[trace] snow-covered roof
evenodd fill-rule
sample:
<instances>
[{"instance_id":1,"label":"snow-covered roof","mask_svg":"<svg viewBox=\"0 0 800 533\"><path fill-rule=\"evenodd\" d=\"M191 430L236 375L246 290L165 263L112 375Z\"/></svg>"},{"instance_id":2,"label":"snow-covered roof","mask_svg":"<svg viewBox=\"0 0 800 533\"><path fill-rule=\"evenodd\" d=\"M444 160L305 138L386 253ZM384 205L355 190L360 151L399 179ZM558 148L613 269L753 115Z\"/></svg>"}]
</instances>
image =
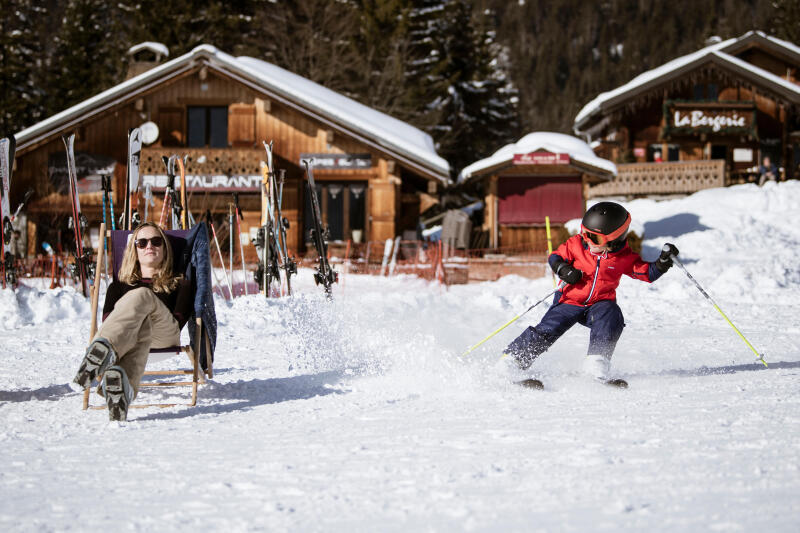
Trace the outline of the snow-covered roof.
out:
<instances>
[{"instance_id":1,"label":"snow-covered roof","mask_svg":"<svg viewBox=\"0 0 800 533\"><path fill-rule=\"evenodd\" d=\"M164 57L169 57L169 51L166 45L156 42L146 41L133 46L128 50L127 55L133 55L143 50L148 50L153 52Z\"/></svg>"},{"instance_id":2,"label":"snow-covered roof","mask_svg":"<svg viewBox=\"0 0 800 533\"><path fill-rule=\"evenodd\" d=\"M751 31L738 38L734 38L715 43L690 54L675 59L639 75L627 83L610 91L602 93L583 107L576 116L573 127L576 133L582 132L589 119L603 110L610 108L624 100L632 94L655 86L687 70L711 61L724 65L754 80L758 80L783 95L800 103L800 86L779 77L766 70L731 55L753 41L763 43L770 48L779 50L800 62L800 48L793 44L764 34L760 32Z\"/></svg>"},{"instance_id":3,"label":"snow-covered roof","mask_svg":"<svg viewBox=\"0 0 800 533\"><path fill-rule=\"evenodd\" d=\"M516 154L527 154L538 151L546 151L552 153L565 153L569 155L571 161L590 167L603 174L616 175L617 171L616 165L612 162L597 156L587 143L576 137L564 134L552 132L534 132L526 135L515 143L508 144L499 149L491 156L473 163L462 170L458 178L459 183L466 181L475 176L483 174L488 170L504 166L512 162Z\"/></svg>"},{"instance_id":4,"label":"snow-covered roof","mask_svg":"<svg viewBox=\"0 0 800 533\"><path fill-rule=\"evenodd\" d=\"M200 62L266 95L364 143L385 152L402 163L444 183L449 182L449 163L437 154L431 137L417 128L281 68L261 60L249 57L235 57L225 53L210 45L204 44L183 55L155 67L21 131L16 135L18 150L62 132L89 117L96 115L152 89L166 80L197 68Z\"/></svg>"}]
</instances>

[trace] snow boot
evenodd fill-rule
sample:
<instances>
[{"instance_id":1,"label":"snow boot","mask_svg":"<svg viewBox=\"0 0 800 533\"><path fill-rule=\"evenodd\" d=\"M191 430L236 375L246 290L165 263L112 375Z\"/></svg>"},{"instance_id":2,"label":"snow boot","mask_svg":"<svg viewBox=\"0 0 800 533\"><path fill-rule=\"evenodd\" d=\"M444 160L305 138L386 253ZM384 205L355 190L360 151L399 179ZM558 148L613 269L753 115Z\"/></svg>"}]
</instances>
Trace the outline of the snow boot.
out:
<instances>
[{"instance_id":1,"label":"snow boot","mask_svg":"<svg viewBox=\"0 0 800 533\"><path fill-rule=\"evenodd\" d=\"M103 394L106 399L110 421L126 421L128 408L133 399L133 389L129 382L127 375L124 369L119 366L112 366L104 373L102 385L103 389Z\"/></svg>"},{"instance_id":2,"label":"snow boot","mask_svg":"<svg viewBox=\"0 0 800 533\"><path fill-rule=\"evenodd\" d=\"M89 346L78 370L73 382L83 389L86 389L97 376L102 374L109 367L115 363L117 359L116 354L110 342L106 338L98 337Z\"/></svg>"}]
</instances>

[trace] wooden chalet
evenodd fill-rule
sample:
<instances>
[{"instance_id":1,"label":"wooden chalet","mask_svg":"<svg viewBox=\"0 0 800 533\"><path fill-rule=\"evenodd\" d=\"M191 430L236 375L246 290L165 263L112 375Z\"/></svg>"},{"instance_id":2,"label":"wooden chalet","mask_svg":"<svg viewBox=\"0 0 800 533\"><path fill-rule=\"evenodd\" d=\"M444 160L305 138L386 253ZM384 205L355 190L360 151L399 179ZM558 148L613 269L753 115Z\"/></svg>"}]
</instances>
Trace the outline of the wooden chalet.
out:
<instances>
[{"instance_id":1,"label":"wooden chalet","mask_svg":"<svg viewBox=\"0 0 800 533\"><path fill-rule=\"evenodd\" d=\"M550 221L552 231L557 234L567 220L582 217L585 211L586 192L590 185L608 182L616 175L616 168L613 163L595 155L589 145L575 137L553 132L536 132L527 135L515 143L504 146L488 158L476 162L466 167L459 176L459 183L477 182L484 195L484 212L482 229L488 233L490 248L531 248L540 252L547 249L546 230L546 216Z\"/></svg>"},{"instance_id":2,"label":"wooden chalet","mask_svg":"<svg viewBox=\"0 0 800 533\"><path fill-rule=\"evenodd\" d=\"M262 169L267 158L262 142L274 141L275 169L285 169L286 182L283 194L283 214L289 221L289 246L297 252L305 252L310 224L310 204L301 160L312 160L325 221L330 227L331 241L383 240L416 228L419 213L436 201L443 185L449 182L449 164L436 154L431 138L420 130L292 73L256 58L234 57L206 44L162 64L158 60L168 53L162 44L146 43L135 48L128 80L18 133L16 165L12 186L12 199L21 197L29 186L36 190L35 200L28 209L29 252L40 251L41 241L59 242L61 232L67 240L66 221L70 211L66 185L66 163L61 135L74 131L81 206L96 234L102 211L101 175L113 175L113 201L117 216L122 208L127 156L127 131L142 125L145 143L140 158L142 192L149 185L155 197L147 208L149 220L158 220L167 178L162 156L187 156L187 187L191 215L200 220L209 209L218 225L225 228L233 192L238 192L243 214L242 233L254 235L260 223ZM256 260L253 246L245 246L250 261ZM146 210L143 197L138 205L141 214Z\"/></svg>"},{"instance_id":3,"label":"wooden chalet","mask_svg":"<svg viewBox=\"0 0 800 533\"><path fill-rule=\"evenodd\" d=\"M574 122L574 131L592 145L598 155L618 163L618 175L615 180L589 189L589 197L615 195L686 194L705 188L757 180L763 157L768 157L779 169L781 179L800 177L800 46L758 32L749 32L741 37L717 42L644 73L622 86L598 96L579 112Z\"/></svg>"}]
</instances>

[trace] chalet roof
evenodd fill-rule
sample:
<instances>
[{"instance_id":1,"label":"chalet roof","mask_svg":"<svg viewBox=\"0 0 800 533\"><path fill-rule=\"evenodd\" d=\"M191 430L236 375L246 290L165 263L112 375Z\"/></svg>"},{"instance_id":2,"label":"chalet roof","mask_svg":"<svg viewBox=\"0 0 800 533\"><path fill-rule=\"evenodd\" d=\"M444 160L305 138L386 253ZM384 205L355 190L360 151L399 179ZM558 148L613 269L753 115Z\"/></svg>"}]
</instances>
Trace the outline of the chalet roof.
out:
<instances>
[{"instance_id":1,"label":"chalet roof","mask_svg":"<svg viewBox=\"0 0 800 533\"><path fill-rule=\"evenodd\" d=\"M17 133L17 147L19 151L63 132L86 119L133 100L168 80L204 66L216 71L305 114L368 145L386 153L400 162L444 183L449 182L449 163L437 154L431 137L419 129L302 77L259 59L232 56L204 43L187 53L144 72Z\"/></svg>"},{"instance_id":2,"label":"chalet roof","mask_svg":"<svg viewBox=\"0 0 800 533\"><path fill-rule=\"evenodd\" d=\"M733 71L756 84L766 88L794 103L800 104L800 86L773 74L766 70L740 59L734 55L756 45L773 51L800 65L800 47L788 42L766 35L761 32L751 31L738 38L730 39L713 44L688 55L682 56L637 76L627 83L610 91L602 93L583 107L575 118L573 128L576 133L581 133L592 120L604 112L614 108L635 95L656 87L691 70L708 63L714 63Z\"/></svg>"},{"instance_id":3,"label":"chalet roof","mask_svg":"<svg viewBox=\"0 0 800 533\"><path fill-rule=\"evenodd\" d=\"M548 132L535 132L526 135L515 143L508 144L499 149L491 156L473 163L462 170L458 177L458 182L462 183L479 176L487 174L511 164L515 154L526 154L538 151L546 151L552 153L568 153L572 163L594 173L611 177L617 174L616 165L612 162L597 156L588 144L578 138L560 133Z\"/></svg>"}]
</instances>

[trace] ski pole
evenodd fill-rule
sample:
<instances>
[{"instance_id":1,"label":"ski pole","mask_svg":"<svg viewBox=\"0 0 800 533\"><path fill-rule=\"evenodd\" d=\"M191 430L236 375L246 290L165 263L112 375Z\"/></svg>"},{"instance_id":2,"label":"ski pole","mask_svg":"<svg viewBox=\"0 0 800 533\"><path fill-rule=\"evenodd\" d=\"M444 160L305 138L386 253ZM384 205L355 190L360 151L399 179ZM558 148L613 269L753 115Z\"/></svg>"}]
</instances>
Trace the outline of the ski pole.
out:
<instances>
[{"instance_id":1,"label":"ski pole","mask_svg":"<svg viewBox=\"0 0 800 533\"><path fill-rule=\"evenodd\" d=\"M488 336L476 344L470 347L467 351L462 354L462 358L467 355L486 342L499 333L504 329L519 319L540 304L552 296L562 288L559 286L541 299L532 305L530 307L507 322Z\"/></svg>"},{"instance_id":2,"label":"ski pole","mask_svg":"<svg viewBox=\"0 0 800 533\"><path fill-rule=\"evenodd\" d=\"M218 253L220 261L223 271L226 282L228 286L230 295L230 299L233 299L233 295L232 286L228 277L218 240L215 230L213 222L211 220L210 212L207 212L207 214Z\"/></svg>"},{"instance_id":3,"label":"ski pole","mask_svg":"<svg viewBox=\"0 0 800 533\"><path fill-rule=\"evenodd\" d=\"M240 219L243 219L239 207L238 193L233 193L236 216L236 221L237 229L236 233L239 240L239 246L241 258L242 272L244 287L244 292L246 296L248 295L247 280L244 255L244 244L241 239L241 230Z\"/></svg>"},{"instance_id":4,"label":"ski pole","mask_svg":"<svg viewBox=\"0 0 800 533\"><path fill-rule=\"evenodd\" d=\"M234 232L235 228L234 221L234 217L233 204L229 202L229 266L232 280L234 277L234 261L235 253Z\"/></svg>"},{"instance_id":5,"label":"ski pole","mask_svg":"<svg viewBox=\"0 0 800 533\"><path fill-rule=\"evenodd\" d=\"M670 257L684 272L687 276L695 285L700 292L713 306L746 344L755 354L758 360L766 367L768 367L768 365L764 358L764 355L759 353L725 314L717 304L688 271L682 263L676 256L671 254ZM667 251L670 250L666 245L662 250Z\"/></svg>"}]
</instances>

